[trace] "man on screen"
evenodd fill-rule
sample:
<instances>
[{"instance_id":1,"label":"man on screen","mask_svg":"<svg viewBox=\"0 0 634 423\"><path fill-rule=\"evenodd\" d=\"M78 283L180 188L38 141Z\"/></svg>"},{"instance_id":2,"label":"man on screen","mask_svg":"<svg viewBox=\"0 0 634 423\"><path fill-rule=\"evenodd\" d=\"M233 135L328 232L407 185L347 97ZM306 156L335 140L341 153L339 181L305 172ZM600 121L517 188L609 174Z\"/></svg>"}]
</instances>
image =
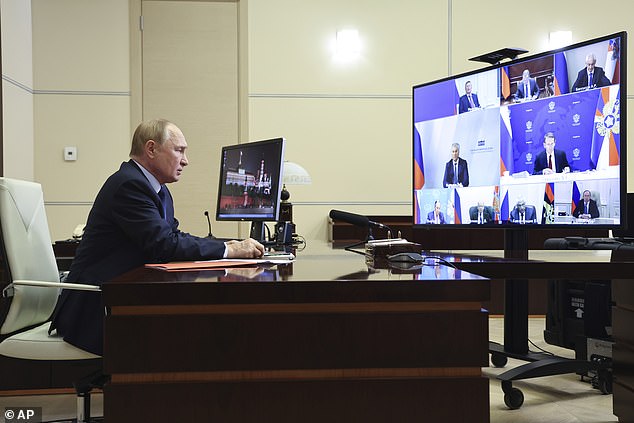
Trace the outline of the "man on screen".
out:
<instances>
[{"instance_id":1,"label":"man on screen","mask_svg":"<svg viewBox=\"0 0 634 423\"><path fill-rule=\"evenodd\" d=\"M556 173L567 173L571 171L567 159L565 151L557 149L555 149L555 136L551 131L545 134L543 143L544 151L540 152L537 156L534 163L534 169L533 174L536 175L542 174L546 175Z\"/></svg>"},{"instance_id":2,"label":"man on screen","mask_svg":"<svg viewBox=\"0 0 634 423\"><path fill-rule=\"evenodd\" d=\"M522 80L518 82L517 89L515 95L516 100L523 101L533 100L538 98L539 94L539 88L535 79L531 78L529 70L525 69L522 74Z\"/></svg>"},{"instance_id":3,"label":"man on screen","mask_svg":"<svg viewBox=\"0 0 634 423\"><path fill-rule=\"evenodd\" d=\"M512 223L523 224L531 224L537 222L536 217L536 211L534 206L527 206L524 199L520 199L510 214L510 220Z\"/></svg>"},{"instance_id":4,"label":"man on screen","mask_svg":"<svg viewBox=\"0 0 634 423\"><path fill-rule=\"evenodd\" d=\"M446 164L443 180L443 187L447 188L449 186L467 187L469 184L469 177L467 161L459 157L460 151L460 145L454 142L451 146L451 159Z\"/></svg>"},{"instance_id":5,"label":"man on screen","mask_svg":"<svg viewBox=\"0 0 634 423\"><path fill-rule=\"evenodd\" d=\"M580 91L592 88L607 86L611 84L610 80L605 75L604 70L600 67L595 66L596 62L596 58L594 54L587 54L585 61L586 67L579 71L577 78L572 87L571 91L574 92Z\"/></svg>"},{"instance_id":6,"label":"man on screen","mask_svg":"<svg viewBox=\"0 0 634 423\"><path fill-rule=\"evenodd\" d=\"M465 94L460 97L459 106L459 113L463 113L474 110L481 107L480 106L477 95L478 94L472 93L472 84L470 80L465 83Z\"/></svg>"},{"instance_id":7,"label":"man on screen","mask_svg":"<svg viewBox=\"0 0 634 423\"><path fill-rule=\"evenodd\" d=\"M434 210L428 213L427 218L427 223L430 224L444 224L446 223L445 218L443 214L440 210L441 208L440 201L436 200L434 203Z\"/></svg>"},{"instance_id":8,"label":"man on screen","mask_svg":"<svg viewBox=\"0 0 634 423\"><path fill-rule=\"evenodd\" d=\"M469 211L470 213L470 219L471 223L478 224L484 224L489 223L493 221L493 216L491 212L491 208L485 206L483 201L479 201L476 207L471 207Z\"/></svg>"},{"instance_id":9,"label":"man on screen","mask_svg":"<svg viewBox=\"0 0 634 423\"><path fill-rule=\"evenodd\" d=\"M599 210L596 201L591 199L591 193L588 189L583 192L583 197L576 205L575 211L573 212L573 216L577 218L584 219L593 219L599 217Z\"/></svg>"}]
</instances>

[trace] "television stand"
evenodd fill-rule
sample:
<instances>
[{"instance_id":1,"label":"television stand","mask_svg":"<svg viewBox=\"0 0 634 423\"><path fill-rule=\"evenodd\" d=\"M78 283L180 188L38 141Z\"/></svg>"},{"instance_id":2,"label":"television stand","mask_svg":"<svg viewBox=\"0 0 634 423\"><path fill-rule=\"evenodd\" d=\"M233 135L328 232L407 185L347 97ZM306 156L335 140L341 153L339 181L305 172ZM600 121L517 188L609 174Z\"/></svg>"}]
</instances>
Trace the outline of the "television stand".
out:
<instances>
[{"instance_id":1,"label":"television stand","mask_svg":"<svg viewBox=\"0 0 634 423\"><path fill-rule=\"evenodd\" d=\"M504 367L507 363L509 357L528 362L528 363L509 370L497 376L500 381L504 395L504 401L508 408L517 409L521 407L524 401L524 396L521 390L513 386L512 381L547 376L571 373L585 374L591 371L596 371L598 378L598 388L604 393L611 393L611 379L609 371L610 363L603 361L572 359L556 356L551 354L531 352L528 347L528 279L506 279L505 284L504 325L504 345L494 342L489 342L489 351L491 355L491 363L496 367ZM504 240L505 244L504 255L506 259L528 260L528 231L524 228L509 228L504 230Z\"/></svg>"}]
</instances>

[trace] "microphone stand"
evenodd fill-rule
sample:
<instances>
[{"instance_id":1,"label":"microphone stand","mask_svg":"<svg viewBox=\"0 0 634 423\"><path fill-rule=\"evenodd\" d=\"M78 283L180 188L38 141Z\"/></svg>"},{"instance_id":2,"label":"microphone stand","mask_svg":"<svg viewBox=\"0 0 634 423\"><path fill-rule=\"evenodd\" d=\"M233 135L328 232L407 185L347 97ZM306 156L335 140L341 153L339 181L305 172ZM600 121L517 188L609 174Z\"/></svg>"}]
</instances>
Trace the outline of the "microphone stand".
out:
<instances>
[{"instance_id":1,"label":"microphone stand","mask_svg":"<svg viewBox=\"0 0 634 423\"><path fill-rule=\"evenodd\" d=\"M208 233L207 238L214 238L214 236L212 234L211 225L210 220L209 213L206 209L204 212L205 217L206 215L208 226Z\"/></svg>"},{"instance_id":2,"label":"microphone stand","mask_svg":"<svg viewBox=\"0 0 634 423\"><path fill-rule=\"evenodd\" d=\"M366 239L363 241L358 242L348 246L344 247L344 250L352 252L358 254L365 255L365 251L360 251L352 249L365 244L366 243L375 239L373 235L373 229L372 231L373 226L384 227L389 229L387 226L370 221L368 228L368 233Z\"/></svg>"}]
</instances>

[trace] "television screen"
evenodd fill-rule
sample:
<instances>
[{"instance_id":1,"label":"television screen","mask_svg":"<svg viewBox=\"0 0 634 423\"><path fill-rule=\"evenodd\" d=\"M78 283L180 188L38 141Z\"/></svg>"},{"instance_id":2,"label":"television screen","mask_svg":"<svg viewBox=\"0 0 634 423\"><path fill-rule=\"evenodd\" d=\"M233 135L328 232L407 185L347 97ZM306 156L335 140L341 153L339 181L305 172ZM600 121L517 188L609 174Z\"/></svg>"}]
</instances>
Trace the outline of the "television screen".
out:
<instances>
[{"instance_id":1,"label":"television screen","mask_svg":"<svg viewBox=\"0 0 634 423\"><path fill-rule=\"evenodd\" d=\"M584 224L615 228L621 227L625 209L626 177L626 32L621 32L570 46L413 87L413 204L415 225L437 224L444 225L478 224L497 227L524 224L566 226Z\"/></svg>"},{"instance_id":2,"label":"television screen","mask_svg":"<svg viewBox=\"0 0 634 423\"><path fill-rule=\"evenodd\" d=\"M216 220L223 221L278 221L279 212L285 141L282 137L268 140L226 146L222 148L221 157L221 165L216 212Z\"/></svg>"}]
</instances>

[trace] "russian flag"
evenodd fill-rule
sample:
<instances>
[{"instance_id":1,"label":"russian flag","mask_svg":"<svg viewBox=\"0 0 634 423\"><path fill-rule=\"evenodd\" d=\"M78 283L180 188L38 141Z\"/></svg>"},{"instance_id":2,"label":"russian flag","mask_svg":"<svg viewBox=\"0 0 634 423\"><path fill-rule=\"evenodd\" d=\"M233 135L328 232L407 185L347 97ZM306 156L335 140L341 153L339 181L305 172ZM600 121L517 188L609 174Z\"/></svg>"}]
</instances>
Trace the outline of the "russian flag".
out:
<instances>
[{"instance_id":1,"label":"russian flag","mask_svg":"<svg viewBox=\"0 0 634 423\"><path fill-rule=\"evenodd\" d=\"M418 190L422 189L425 183L424 170L423 158L421 142L420 136L417 129L414 127L414 143L413 147L414 163L414 189Z\"/></svg>"},{"instance_id":2,"label":"russian flag","mask_svg":"<svg viewBox=\"0 0 634 423\"><path fill-rule=\"evenodd\" d=\"M418 196L416 191L414 191L414 222L415 224L419 224L420 222L420 211L419 209L420 207L418 199Z\"/></svg>"},{"instance_id":3,"label":"russian flag","mask_svg":"<svg viewBox=\"0 0 634 423\"><path fill-rule=\"evenodd\" d=\"M501 207L501 213L500 211L502 221L508 221L510 214L509 207L508 190L504 195L504 196Z\"/></svg>"},{"instance_id":4,"label":"russian flag","mask_svg":"<svg viewBox=\"0 0 634 423\"><path fill-rule=\"evenodd\" d=\"M454 223L457 224L461 224L461 208L460 197L458 191L459 190L454 190Z\"/></svg>"},{"instance_id":5,"label":"russian flag","mask_svg":"<svg viewBox=\"0 0 634 423\"><path fill-rule=\"evenodd\" d=\"M606 77L614 84L618 84L620 79L620 38L616 38L609 41L608 48L604 70Z\"/></svg>"},{"instance_id":6,"label":"russian flag","mask_svg":"<svg viewBox=\"0 0 634 423\"><path fill-rule=\"evenodd\" d=\"M555 54L554 59L554 78L555 76L554 85L555 95L565 94L569 92L568 71L566 58L564 52L560 52Z\"/></svg>"},{"instance_id":7,"label":"russian flag","mask_svg":"<svg viewBox=\"0 0 634 423\"><path fill-rule=\"evenodd\" d=\"M545 183L544 204L542 215L542 224L549 224L554 223L554 183Z\"/></svg>"},{"instance_id":8,"label":"russian flag","mask_svg":"<svg viewBox=\"0 0 634 423\"><path fill-rule=\"evenodd\" d=\"M573 183L572 195L571 214L574 214L576 209L577 204L580 200L581 196L576 180Z\"/></svg>"},{"instance_id":9,"label":"russian flag","mask_svg":"<svg viewBox=\"0 0 634 423\"><path fill-rule=\"evenodd\" d=\"M505 100L509 98L511 94L511 89L508 66L505 66L501 68L501 90L503 99Z\"/></svg>"},{"instance_id":10,"label":"russian flag","mask_svg":"<svg viewBox=\"0 0 634 423\"><path fill-rule=\"evenodd\" d=\"M512 131L510 121L510 114L507 106L500 107L500 118L501 122L500 129L500 176L504 176L505 171L508 171L511 175L514 171L512 135Z\"/></svg>"},{"instance_id":11,"label":"russian flag","mask_svg":"<svg viewBox=\"0 0 634 423\"><path fill-rule=\"evenodd\" d=\"M492 206L493 204L494 214L494 220L497 224L500 220L500 205L499 200L500 202L499 189L499 185L496 185L494 188Z\"/></svg>"}]
</instances>

